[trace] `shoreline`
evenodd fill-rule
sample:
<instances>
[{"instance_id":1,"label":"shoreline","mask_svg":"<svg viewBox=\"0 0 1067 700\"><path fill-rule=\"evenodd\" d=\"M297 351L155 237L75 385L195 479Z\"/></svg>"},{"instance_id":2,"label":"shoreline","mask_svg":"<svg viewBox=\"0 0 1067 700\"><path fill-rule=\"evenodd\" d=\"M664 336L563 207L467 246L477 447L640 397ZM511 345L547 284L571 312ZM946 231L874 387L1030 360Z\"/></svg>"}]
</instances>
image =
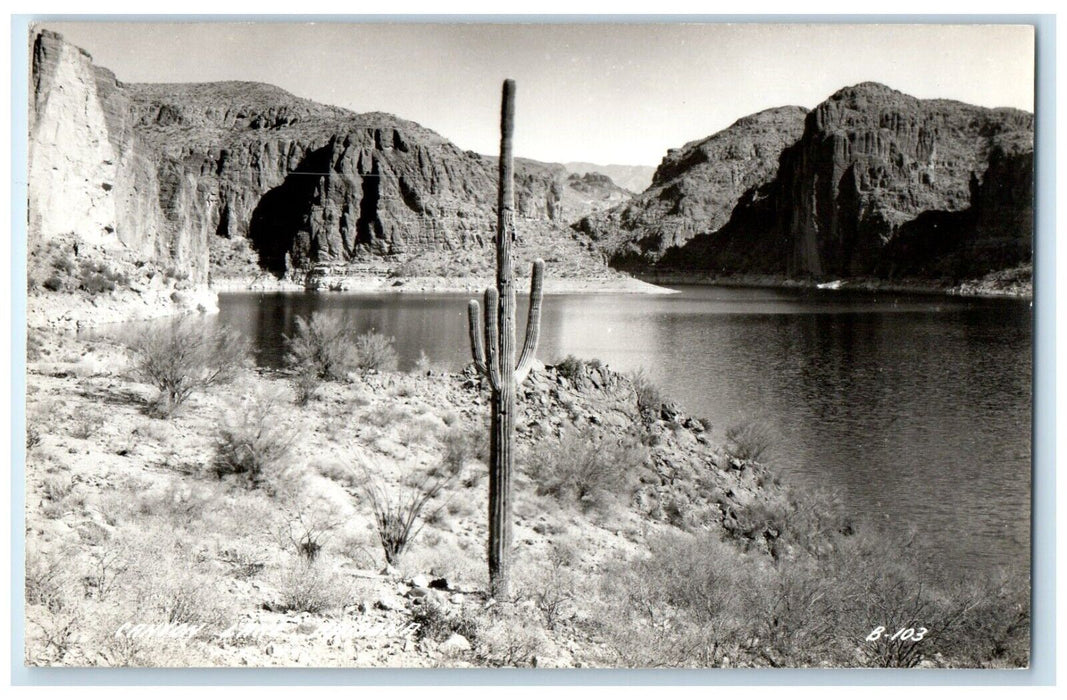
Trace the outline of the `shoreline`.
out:
<instances>
[{"instance_id":1,"label":"shoreline","mask_svg":"<svg viewBox=\"0 0 1067 700\"><path fill-rule=\"evenodd\" d=\"M303 284L286 280L278 280L268 275L254 278L220 278L209 283L211 290L218 293L263 292L321 292L356 295L373 294L432 294L467 293L479 294L494 283L493 278L471 277L420 277L400 278L371 276L316 278L313 283ZM583 294L642 294L661 295L674 294L678 291L670 289L633 277L621 277L614 278L595 278L585 277L544 279L544 295ZM516 277L519 294L529 289L529 277Z\"/></svg>"},{"instance_id":2,"label":"shoreline","mask_svg":"<svg viewBox=\"0 0 1067 700\"><path fill-rule=\"evenodd\" d=\"M1007 287L996 287L994 281L988 278L968 281L951 286L940 285L922 280L905 280L891 281L874 278L846 278L825 282L790 278L774 275L718 275L707 273L660 272L656 273L635 273L636 278L653 285L701 285L733 288L800 289L836 291L905 293L974 298L1033 300L1032 283L1014 284Z\"/></svg>"}]
</instances>

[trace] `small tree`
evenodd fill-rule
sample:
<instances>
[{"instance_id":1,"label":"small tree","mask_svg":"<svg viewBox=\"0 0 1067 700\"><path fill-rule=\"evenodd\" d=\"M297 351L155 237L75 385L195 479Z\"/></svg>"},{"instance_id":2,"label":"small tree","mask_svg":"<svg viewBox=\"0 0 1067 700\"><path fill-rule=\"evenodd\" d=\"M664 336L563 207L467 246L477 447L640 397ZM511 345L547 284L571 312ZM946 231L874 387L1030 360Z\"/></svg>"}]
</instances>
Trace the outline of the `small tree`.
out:
<instances>
[{"instance_id":1,"label":"small tree","mask_svg":"<svg viewBox=\"0 0 1067 700\"><path fill-rule=\"evenodd\" d=\"M247 478L249 485L256 486L262 483L269 472L282 464L291 453L296 436L296 428L283 408L283 403L279 395L265 392L257 392L238 403L233 404L223 418L216 443L215 472L220 477L229 474L239 474Z\"/></svg>"},{"instance_id":2,"label":"small tree","mask_svg":"<svg viewBox=\"0 0 1067 700\"><path fill-rule=\"evenodd\" d=\"M156 387L160 394L151 407L154 413L165 417L171 415L194 391L231 381L250 361L249 343L240 333L224 326L210 328L200 322L187 319L179 319L161 327L155 326L147 327L128 341L127 345L134 356L134 371L140 378Z\"/></svg>"},{"instance_id":3,"label":"small tree","mask_svg":"<svg viewBox=\"0 0 1067 700\"><path fill-rule=\"evenodd\" d=\"M340 380L345 378L348 372L357 366L358 351L349 331L340 318L315 311L309 320L299 316L296 320L295 332L293 336L285 336L288 351L286 357L287 364L300 375L317 378L321 380ZM310 380L303 381L310 384Z\"/></svg>"},{"instance_id":4,"label":"small tree","mask_svg":"<svg viewBox=\"0 0 1067 700\"><path fill-rule=\"evenodd\" d=\"M395 339L376 332L371 332L358 336L355 341L356 365L361 370L389 371L397 369L398 357L395 347Z\"/></svg>"}]
</instances>

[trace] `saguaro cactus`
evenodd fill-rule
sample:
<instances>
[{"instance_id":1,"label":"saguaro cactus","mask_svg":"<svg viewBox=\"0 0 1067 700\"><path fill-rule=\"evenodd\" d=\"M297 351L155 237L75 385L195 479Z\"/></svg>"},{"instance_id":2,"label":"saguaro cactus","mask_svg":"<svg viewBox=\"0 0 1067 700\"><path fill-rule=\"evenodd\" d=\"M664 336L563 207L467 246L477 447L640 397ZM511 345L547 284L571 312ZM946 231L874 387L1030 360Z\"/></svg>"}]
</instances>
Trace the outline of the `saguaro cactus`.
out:
<instances>
[{"instance_id":1,"label":"saguaro cactus","mask_svg":"<svg viewBox=\"0 0 1067 700\"><path fill-rule=\"evenodd\" d=\"M495 598L507 598L509 578L509 553L512 538L511 507L511 478L513 466L512 439L515 427L515 405L517 389L529 372L534 359L539 337L544 262L538 259L533 265L525 342L517 364L516 359L515 293L513 280L512 247L514 240L514 193L512 147L515 83L509 79L503 83L501 118L501 139L498 180L498 220L496 241L497 273L496 287L484 291L485 317L483 325L478 300L470 300L468 308L470 338L473 358L477 368L488 380L491 391L491 421L489 475L489 527L488 560L491 595Z\"/></svg>"}]
</instances>

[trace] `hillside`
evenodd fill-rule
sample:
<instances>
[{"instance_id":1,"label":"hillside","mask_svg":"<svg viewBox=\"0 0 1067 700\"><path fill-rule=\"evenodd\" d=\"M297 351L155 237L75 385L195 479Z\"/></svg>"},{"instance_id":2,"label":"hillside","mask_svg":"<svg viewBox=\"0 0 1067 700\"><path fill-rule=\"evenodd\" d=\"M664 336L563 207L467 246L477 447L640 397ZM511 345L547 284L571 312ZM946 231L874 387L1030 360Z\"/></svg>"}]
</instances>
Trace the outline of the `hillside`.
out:
<instances>
[{"instance_id":1,"label":"hillside","mask_svg":"<svg viewBox=\"0 0 1067 700\"><path fill-rule=\"evenodd\" d=\"M641 266L656 261L668 249L682 245L697 234L718 228L726 222L734 205L746 190L769 181L774 177L782 150L800 136L806 110L798 106L764 111L739 120L723 131L668 152L654 174L651 186L629 202L581 220L575 228L592 238L616 267Z\"/></svg>"},{"instance_id":2,"label":"hillside","mask_svg":"<svg viewBox=\"0 0 1067 700\"><path fill-rule=\"evenodd\" d=\"M993 666L1025 667L1028 657L1028 585L1015 579L963 583L905 543L843 517L834 498L792 490L755 457L767 446L751 427L720 442L719 429L671 404L640 376L621 376L600 363L568 359L555 366L536 366L517 396L513 598L489 600L485 562L487 390L477 373L362 371L322 384L306 404L295 403L296 375L247 367L228 384L197 391L168 418L153 410L157 390L144 382L130 337L44 332L31 332L27 365L25 659L30 666L567 667ZM387 560L375 509L388 502L398 509L420 494L429 494L402 552ZM863 641L886 615L889 621L919 619L930 634L922 644ZM166 324L141 328L141 333L166 333Z\"/></svg>"}]
</instances>

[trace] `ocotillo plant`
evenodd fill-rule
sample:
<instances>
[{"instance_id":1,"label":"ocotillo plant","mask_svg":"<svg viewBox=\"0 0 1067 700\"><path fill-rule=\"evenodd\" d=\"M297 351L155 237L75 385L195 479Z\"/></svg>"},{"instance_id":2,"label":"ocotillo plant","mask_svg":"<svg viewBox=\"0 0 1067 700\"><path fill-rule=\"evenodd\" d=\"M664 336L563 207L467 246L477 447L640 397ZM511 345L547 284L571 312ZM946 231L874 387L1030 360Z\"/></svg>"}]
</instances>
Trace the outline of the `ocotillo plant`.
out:
<instances>
[{"instance_id":1,"label":"ocotillo plant","mask_svg":"<svg viewBox=\"0 0 1067 700\"><path fill-rule=\"evenodd\" d=\"M516 365L515 291L513 282L512 247L514 240L514 193L512 147L515 83L507 79L503 86L501 117L501 140L498 177L498 217L496 243L497 267L496 288L487 288L484 293L485 317L483 325L478 300L469 301L469 328L472 353L476 367L488 380L491 391L491 412L489 478L489 526L488 563L491 595L498 599L507 597L512 526L511 519L511 478L513 466L512 440L515 428L515 405L517 389L529 372L534 359L539 336L544 262L538 259L533 265L526 336L520 359Z\"/></svg>"}]
</instances>

